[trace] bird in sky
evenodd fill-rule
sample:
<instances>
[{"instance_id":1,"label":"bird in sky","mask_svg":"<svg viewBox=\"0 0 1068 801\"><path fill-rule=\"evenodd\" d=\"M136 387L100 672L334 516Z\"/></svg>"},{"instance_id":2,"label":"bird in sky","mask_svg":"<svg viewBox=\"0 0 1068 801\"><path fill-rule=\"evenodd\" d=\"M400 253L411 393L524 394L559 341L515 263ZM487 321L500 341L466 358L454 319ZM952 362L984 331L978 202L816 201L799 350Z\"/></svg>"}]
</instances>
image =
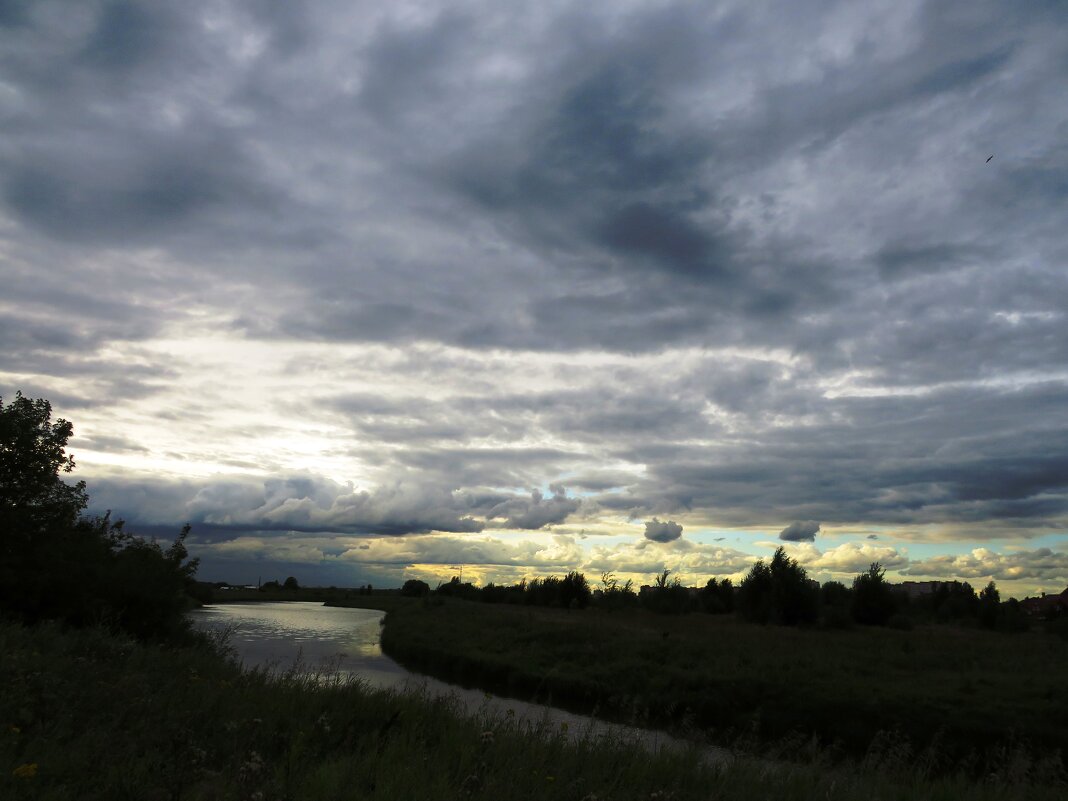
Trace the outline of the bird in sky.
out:
<instances>
[{"instance_id":1,"label":"bird in sky","mask_svg":"<svg viewBox=\"0 0 1068 801\"><path fill-rule=\"evenodd\" d=\"M986 163L989 163L994 157L994 155L991 155L987 158Z\"/></svg>"}]
</instances>

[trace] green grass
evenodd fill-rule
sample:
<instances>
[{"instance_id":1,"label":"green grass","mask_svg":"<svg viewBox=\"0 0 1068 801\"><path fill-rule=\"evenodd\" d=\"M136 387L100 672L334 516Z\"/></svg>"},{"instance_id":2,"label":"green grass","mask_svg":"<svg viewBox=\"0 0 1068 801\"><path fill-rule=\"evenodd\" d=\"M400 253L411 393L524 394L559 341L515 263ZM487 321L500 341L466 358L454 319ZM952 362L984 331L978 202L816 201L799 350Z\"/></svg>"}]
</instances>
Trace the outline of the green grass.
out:
<instances>
[{"instance_id":1,"label":"green grass","mask_svg":"<svg viewBox=\"0 0 1068 801\"><path fill-rule=\"evenodd\" d=\"M822 744L862 756L877 738L894 731L920 750L935 743L947 762L972 759L978 772L989 755L1021 745L1037 753L1068 752L1068 688L1060 677L1068 658L1068 642L1040 632L1012 635L950 627L922 627L907 631L857 627L846 631L754 626L726 616L658 616L643 611L557 610L452 601L401 606L388 614L382 640L384 650L403 664L448 680L632 723L679 727L723 742L750 736L765 742L816 735Z\"/></svg>"},{"instance_id":2,"label":"green grass","mask_svg":"<svg viewBox=\"0 0 1068 801\"><path fill-rule=\"evenodd\" d=\"M463 716L450 701L368 691L355 684L321 682L307 676L242 673L210 647L166 647L139 645L96 630L64 631L50 625L34 629L0 623L0 726L0 797L7 799L173 799L502 799L707 799L712 798L843 799L1056 799L1065 791L1038 765L1018 754L1006 755L996 776L977 784L959 776L929 777L923 766L892 744L850 770L832 767L814 750L808 764L776 764L740 760L720 767L707 763L696 749L650 754L632 742L566 738L558 727L520 725L507 715L495 719Z\"/></svg>"}]
</instances>

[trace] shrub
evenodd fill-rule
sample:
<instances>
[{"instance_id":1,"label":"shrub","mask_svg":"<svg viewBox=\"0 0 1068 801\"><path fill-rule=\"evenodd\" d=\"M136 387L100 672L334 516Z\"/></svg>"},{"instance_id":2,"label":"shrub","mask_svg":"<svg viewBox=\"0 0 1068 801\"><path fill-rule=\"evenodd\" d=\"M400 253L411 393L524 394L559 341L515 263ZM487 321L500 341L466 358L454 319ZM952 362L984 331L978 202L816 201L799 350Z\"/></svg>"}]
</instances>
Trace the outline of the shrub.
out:
<instances>
[{"instance_id":1,"label":"shrub","mask_svg":"<svg viewBox=\"0 0 1068 801\"><path fill-rule=\"evenodd\" d=\"M402 596L411 597L423 597L429 594L430 588L426 582L415 579L409 579L402 584L401 593Z\"/></svg>"}]
</instances>

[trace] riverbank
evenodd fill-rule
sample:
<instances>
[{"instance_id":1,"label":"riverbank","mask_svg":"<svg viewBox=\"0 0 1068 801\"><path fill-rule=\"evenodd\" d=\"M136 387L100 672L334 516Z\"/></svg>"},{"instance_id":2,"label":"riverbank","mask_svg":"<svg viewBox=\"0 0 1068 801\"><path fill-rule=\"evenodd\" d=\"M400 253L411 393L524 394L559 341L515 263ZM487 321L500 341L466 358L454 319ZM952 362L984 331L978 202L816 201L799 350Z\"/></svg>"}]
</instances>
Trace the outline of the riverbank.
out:
<instances>
[{"instance_id":1,"label":"riverbank","mask_svg":"<svg viewBox=\"0 0 1068 801\"><path fill-rule=\"evenodd\" d=\"M1068 662L1068 642L1041 632L1011 635L971 629L943 627L905 631L860 627L844 631L753 626L721 615L661 616L642 611L565 610L433 600L396 606L387 616L381 644L385 653L407 667L447 681L640 726L656 726L730 746L740 739L756 743L815 742L826 751L861 758L890 739L945 766L965 765L978 776L1001 754L1016 749L1051 757L1068 752L1068 694L1057 667Z\"/></svg>"},{"instance_id":2,"label":"riverbank","mask_svg":"<svg viewBox=\"0 0 1068 801\"><path fill-rule=\"evenodd\" d=\"M892 751L846 772L817 761L768 770L766 765L742 761L716 767L703 762L699 751L651 753L623 740L568 739L561 732L520 726L506 716L490 719L461 715L450 701L368 691L357 684L325 684L295 674L270 677L261 672L242 672L214 648L198 640L185 647L143 645L96 630L64 631L54 626L31 628L0 622L0 681L6 690L0 698L0 796L9 799L291 799L295 801L358 798L586 799L689 799L774 797L784 799L978 799L1056 799L1065 788L1053 786L1033 766L1007 760L1004 772L979 785L951 775L933 779Z\"/></svg>"}]
</instances>

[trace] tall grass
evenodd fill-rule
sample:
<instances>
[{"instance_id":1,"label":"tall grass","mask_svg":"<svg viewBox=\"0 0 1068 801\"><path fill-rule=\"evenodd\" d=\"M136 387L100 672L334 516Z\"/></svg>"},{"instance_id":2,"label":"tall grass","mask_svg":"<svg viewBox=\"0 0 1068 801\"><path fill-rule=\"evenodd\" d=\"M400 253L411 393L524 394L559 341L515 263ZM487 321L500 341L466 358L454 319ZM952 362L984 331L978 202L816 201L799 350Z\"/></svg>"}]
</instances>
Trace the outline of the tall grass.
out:
<instances>
[{"instance_id":1,"label":"tall grass","mask_svg":"<svg viewBox=\"0 0 1068 801\"><path fill-rule=\"evenodd\" d=\"M452 602L400 606L388 614L382 641L385 651L405 664L452 681L641 725L687 726L722 741L752 734L758 741L773 742L798 734L855 756L863 756L881 732L896 731L920 749L936 743L949 762L973 759L977 773L1000 752L1023 746L1037 754L1068 751L1068 689L1060 679L1058 666L1068 662L1068 642L1039 632L1014 636L950 627L922 627L909 631L874 629L835 630L767 628L717 616L663 617L637 610L573 612Z\"/></svg>"},{"instance_id":2,"label":"tall grass","mask_svg":"<svg viewBox=\"0 0 1068 801\"><path fill-rule=\"evenodd\" d=\"M806 763L777 763L739 760L719 765L708 762L698 748L651 752L626 739L575 738L551 723L529 726L507 716L464 716L453 701L367 690L359 684L293 672L277 675L240 671L208 643L179 648L135 644L99 630L64 631L50 625L32 629L0 623L0 726L0 797L7 799L256 799L542 799L690 799L772 797L786 799L1055 799L1065 790L1039 766L1006 761L1006 771L977 784L957 775L930 776L914 767L914 760L891 749L850 771L832 766L816 748Z\"/></svg>"}]
</instances>

